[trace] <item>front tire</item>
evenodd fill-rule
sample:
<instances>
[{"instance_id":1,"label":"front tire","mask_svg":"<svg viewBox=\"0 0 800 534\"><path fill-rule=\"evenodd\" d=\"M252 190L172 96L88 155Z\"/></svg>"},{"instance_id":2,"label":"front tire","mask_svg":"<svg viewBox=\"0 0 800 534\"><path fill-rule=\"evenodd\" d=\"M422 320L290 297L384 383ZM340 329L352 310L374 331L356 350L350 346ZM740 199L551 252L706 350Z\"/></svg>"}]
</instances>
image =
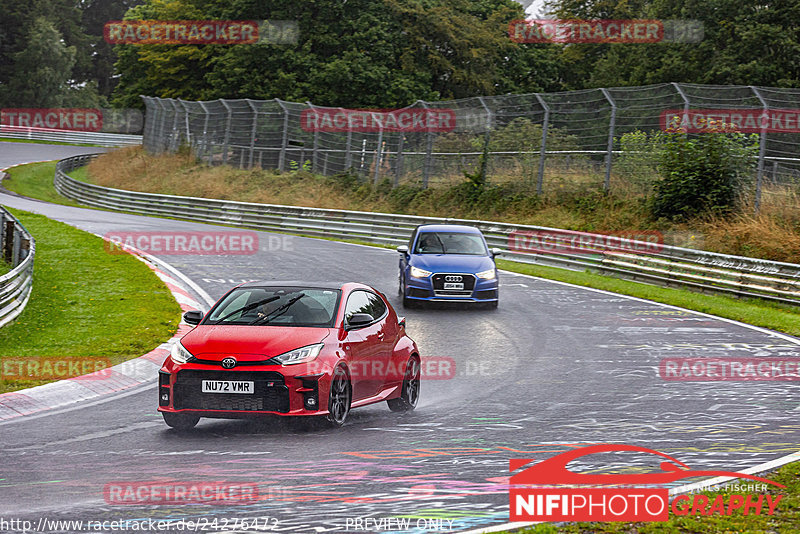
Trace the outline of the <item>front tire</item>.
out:
<instances>
[{"instance_id":1,"label":"front tire","mask_svg":"<svg viewBox=\"0 0 800 534\"><path fill-rule=\"evenodd\" d=\"M188 414L162 412L163 417L165 422L168 426L177 430L188 430L194 427L199 421L200 417Z\"/></svg>"},{"instance_id":2,"label":"front tire","mask_svg":"<svg viewBox=\"0 0 800 534\"><path fill-rule=\"evenodd\" d=\"M412 357L408 362L402 386L400 397L387 400L387 404L392 412L406 412L414 410L418 402L420 387L420 373L421 367L418 357Z\"/></svg>"},{"instance_id":3,"label":"front tire","mask_svg":"<svg viewBox=\"0 0 800 534\"><path fill-rule=\"evenodd\" d=\"M349 378L345 369L341 366L337 366L332 375L331 380L328 404L328 414L326 417L327 422L334 427L341 427L344 423L349 413L352 397L352 390Z\"/></svg>"}]
</instances>

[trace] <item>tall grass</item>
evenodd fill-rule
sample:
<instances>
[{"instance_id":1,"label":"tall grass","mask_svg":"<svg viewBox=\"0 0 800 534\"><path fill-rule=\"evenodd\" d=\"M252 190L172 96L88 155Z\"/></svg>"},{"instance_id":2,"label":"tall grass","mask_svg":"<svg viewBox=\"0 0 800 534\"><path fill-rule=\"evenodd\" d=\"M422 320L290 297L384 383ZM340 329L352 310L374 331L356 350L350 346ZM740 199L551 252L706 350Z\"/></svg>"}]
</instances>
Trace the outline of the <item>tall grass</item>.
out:
<instances>
[{"instance_id":1,"label":"tall grass","mask_svg":"<svg viewBox=\"0 0 800 534\"><path fill-rule=\"evenodd\" d=\"M137 146L110 152L96 159L89 166L89 178L99 185L140 191L275 204L487 220L556 227L597 233L638 230L658 230L667 235L698 235L697 244L710 251L800 263L800 203L793 187L765 186L760 214L755 217L751 201L747 201L738 214L725 218L698 218L678 224L652 218L649 214L647 188L642 180L632 184L616 174L611 176L611 193L601 191L602 175L577 165L562 173L555 169L548 170L544 196L537 196L530 176L515 173L513 167L496 168L491 177L491 184L476 198L465 195L465 178L456 174L438 180L432 187L423 190L418 183L405 182L395 189L387 179L375 184L348 174L326 177L299 170L282 173L270 170L244 170L226 166L211 166L198 162L190 153L150 156Z\"/></svg>"}]
</instances>

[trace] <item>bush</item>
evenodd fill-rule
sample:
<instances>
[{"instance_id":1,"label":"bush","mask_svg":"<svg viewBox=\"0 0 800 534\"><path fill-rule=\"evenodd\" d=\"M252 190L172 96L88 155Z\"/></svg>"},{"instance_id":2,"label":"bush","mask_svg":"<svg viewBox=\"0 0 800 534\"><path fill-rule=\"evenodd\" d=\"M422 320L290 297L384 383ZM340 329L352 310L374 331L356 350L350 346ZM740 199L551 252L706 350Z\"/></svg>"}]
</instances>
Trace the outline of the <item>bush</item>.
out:
<instances>
[{"instance_id":1,"label":"bush","mask_svg":"<svg viewBox=\"0 0 800 534\"><path fill-rule=\"evenodd\" d=\"M665 136L664 148L660 156L659 172L662 178L655 184L655 192L651 206L651 212L654 217L678 221L706 215L727 215L735 210L740 200L746 174L753 168L758 148L758 135L747 136L732 130L731 126L710 120L703 130L692 138L679 131L670 131Z\"/></svg>"}]
</instances>

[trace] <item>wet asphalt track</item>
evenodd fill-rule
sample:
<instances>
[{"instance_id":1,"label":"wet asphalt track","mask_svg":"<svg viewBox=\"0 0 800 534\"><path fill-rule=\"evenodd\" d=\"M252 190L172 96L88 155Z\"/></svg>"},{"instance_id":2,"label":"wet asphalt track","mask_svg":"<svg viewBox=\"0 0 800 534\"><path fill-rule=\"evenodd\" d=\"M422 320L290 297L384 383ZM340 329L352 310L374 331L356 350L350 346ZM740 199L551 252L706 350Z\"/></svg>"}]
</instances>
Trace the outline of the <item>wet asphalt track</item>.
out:
<instances>
[{"instance_id":1,"label":"wet asphalt track","mask_svg":"<svg viewBox=\"0 0 800 534\"><path fill-rule=\"evenodd\" d=\"M386 250L292 236L286 249L263 250L254 256L161 256L216 298L236 282L258 279L359 280L383 290L408 322L408 330L425 356L450 356L458 363L455 379L423 381L419 409L407 415L392 414L384 404L354 410L343 429L331 430L268 422L202 420L195 430L183 434L166 428L156 410L155 385L57 414L0 423L0 518L53 519L197 519L221 526L235 518L276 518L279 532L370 531L353 529L355 519L411 517L417 532L434 532L438 523L417 518L451 519L453 531L508 522L507 476L509 458L543 459L583 442L611 442L641 445L665 452L695 468L738 470L800 450L800 388L787 382L664 382L657 373L660 359L675 356L763 356L800 357L800 347L790 338L659 305L505 273L501 274L501 302L498 311L455 309L402 310L396 295L397 254ZM135 506L106 504L102 489L110 482L158 481L258 482L263 499L248 505ZM44 214L91 232L223 229L199 224L58 206L0 195L0 203ZM58 158L98 149L0 143L0 169L16 162ZM647 457L626 457L629 463L656 467ZM605 469L608 463L584 464L585 469ZM262 245L269 249L269 234L259 233ZM259 526L275 527L275 522L263 519Z\"/></svg>"}]
</instances>

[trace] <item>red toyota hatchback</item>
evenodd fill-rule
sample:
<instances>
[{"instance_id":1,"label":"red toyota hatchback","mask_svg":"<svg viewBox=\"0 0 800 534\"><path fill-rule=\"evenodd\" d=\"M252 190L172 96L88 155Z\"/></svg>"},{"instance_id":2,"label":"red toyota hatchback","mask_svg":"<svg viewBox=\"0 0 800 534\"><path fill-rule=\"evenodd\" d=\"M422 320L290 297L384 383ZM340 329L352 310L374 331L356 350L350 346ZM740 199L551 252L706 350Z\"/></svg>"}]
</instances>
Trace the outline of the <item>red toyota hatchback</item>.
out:
<instances>
[{"instance_id":1,"label":"red toyota hatchback","mask_svg":"<svg viewBox=\"0 0 800 534\"><path fill-rule=\"evenodd\" d=\"M342 426L350 409L386 400L391 411L409 411L416 407L420 389L420 356L415 342L405 333L405 318L399 318L382 293L361 283L327 284L270 281L248 283L235 287L220 299L204 317L199 311L185 312L184 321L197 326L174 344L159 373L159 409L170 428L187 429L196 425L200 417L219 418L238 418L262 415L303 416L324 416L333 426Z\"/></svg>"}]
</instances>

